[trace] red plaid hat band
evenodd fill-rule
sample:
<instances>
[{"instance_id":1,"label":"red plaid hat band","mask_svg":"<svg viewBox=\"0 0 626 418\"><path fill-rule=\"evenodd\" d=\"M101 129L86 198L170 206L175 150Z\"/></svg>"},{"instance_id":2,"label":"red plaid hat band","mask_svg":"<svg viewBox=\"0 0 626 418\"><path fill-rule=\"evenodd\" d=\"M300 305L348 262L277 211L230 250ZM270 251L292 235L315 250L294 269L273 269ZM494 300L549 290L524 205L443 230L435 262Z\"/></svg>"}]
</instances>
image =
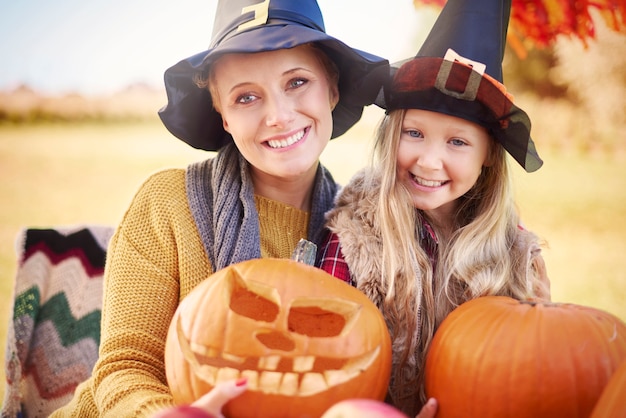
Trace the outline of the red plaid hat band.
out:
<instances>
[{"instance_id":1,"label":"red plaid hat band","mask_svg":"<svg viewBox=\"0 0 626 418\"><path fill-rule=\"evenodd\" d=\"M531 122L527 114L513 103L513 98L502 84L485 72L485 65L468 60L449 50L445 57L416 57L406 62L398 69L389 85L385 87L385 107L388 112L397 109L420 109L443 113L462 118L476 123L488 129L490 132L526 171L531 172L537 170L542 164L530 135Z\"/></svg>"},{"instance_id":2,"label":"red plaid hat band","mask_svg":"<svg viewBox=\"0 0 626 418\"><path fill-rule=\"evenodd\" d=\"M479 117L472 118L473 121L490 125L496 120L500 122L502 128L506 128L506 117L510 114L513 104L510 96L506 91L503 85L488 75L484 73L484 64L473 62L457 55L450 49L444 58L428 57L417 57L401 66L393 78L387 102L388 111L398 108L406 108L406 95L435 88L445 95L462 100L479 102L493 114L491 120L483 120ZM416 102L416 108L421 107ZM461 102L460 106L464 106Z\"/></svg>"}]
</instances>

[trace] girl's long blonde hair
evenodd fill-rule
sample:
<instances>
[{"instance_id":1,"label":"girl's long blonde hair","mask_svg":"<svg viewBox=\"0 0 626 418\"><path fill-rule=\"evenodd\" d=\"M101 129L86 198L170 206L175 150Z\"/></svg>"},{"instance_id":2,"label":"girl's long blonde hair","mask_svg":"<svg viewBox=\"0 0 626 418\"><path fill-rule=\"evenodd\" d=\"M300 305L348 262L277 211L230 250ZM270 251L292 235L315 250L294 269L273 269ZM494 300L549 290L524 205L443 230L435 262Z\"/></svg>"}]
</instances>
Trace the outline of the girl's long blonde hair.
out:
<instances>
[{"instance_id":1,"label":"girl's long blonde hair","mask_svg":"<svg viewBox=\"0 0 626 418\"><path fill-rule=\"evenodd\" d=\"M387 321L395 346L401 344L403 353L399 364L394 364L392 380L401 393L414 396L418 387L421 403L425 402L423 379L425 357L434 333L441 322L454 308L463 302L483 295L506 295L520 299L532 296L532 282L515 267L521 260L514 260L510 250L516 237L519 220L513 196L509 167L503 147L493 140L490 148L492 165L484 167L474 187L459 199L451 235L447 237L431 222L438 240L437 267L434 272L428 255L420 245L420 236L426 232L422 230L422 219L429 220L424 211L416 210L408 192L402 183L397 181L397 154L405 110L400 109L391 112L383 118L378 128L373 157L373 169L377 171L381 184L377 213L382 237L382 282L387 294L382 309Z\"/></svg>"}]
</instances>

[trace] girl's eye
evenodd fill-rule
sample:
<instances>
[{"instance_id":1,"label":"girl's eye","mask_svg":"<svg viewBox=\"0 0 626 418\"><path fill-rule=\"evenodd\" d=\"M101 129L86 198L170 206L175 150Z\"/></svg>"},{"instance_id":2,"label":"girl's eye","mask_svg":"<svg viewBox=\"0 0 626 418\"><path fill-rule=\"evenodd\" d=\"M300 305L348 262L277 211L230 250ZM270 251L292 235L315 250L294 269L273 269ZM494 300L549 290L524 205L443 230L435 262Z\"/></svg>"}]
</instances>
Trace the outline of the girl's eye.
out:
<instances>
[{"instance_id":1,"label":"girl's eye","mask_svg":"<svg viewBox=\"0 0 626 418\"><path fill-rule=\"evenodd\" d=\"M423 138L423 135L421 131L413 129L405 129L404 132L407 135L413 138Z\"/></svg>"},{"instance_id":2,"label":"girl's eye","mask_svg":"<svg viewBox=\"0 0 626 418\"><path fill-rule=\"evenodd\" d=\"M255 100L256 98L256 96L252 94L247 93L245 94L244 94L237 96L236 101L236 103L241 104L246 104L251 102Z\"/></svg>"},{"instance_id":3,"label":"girl's eye","mask_svg":"<svg viewBox=\"0 0 626 418\"><path fill-rule=\"evenodd\" d=\"M466 142L463 140L458 138L454 138L450 140L450 143L455 146L459 146L458 147L466 145Z\"/></svg>"},{"instance_id":4,"label":"girl's eye","mask_svg":"<svg viewBox=\"0 0 626 418\"><path fill-rule=\"evenodd\" d=\"M303 78L297 78L290 80L288 84L288 87L292 89L298 88L304 85L308 82L308 80Z\"/></svg>"}]
</instances>

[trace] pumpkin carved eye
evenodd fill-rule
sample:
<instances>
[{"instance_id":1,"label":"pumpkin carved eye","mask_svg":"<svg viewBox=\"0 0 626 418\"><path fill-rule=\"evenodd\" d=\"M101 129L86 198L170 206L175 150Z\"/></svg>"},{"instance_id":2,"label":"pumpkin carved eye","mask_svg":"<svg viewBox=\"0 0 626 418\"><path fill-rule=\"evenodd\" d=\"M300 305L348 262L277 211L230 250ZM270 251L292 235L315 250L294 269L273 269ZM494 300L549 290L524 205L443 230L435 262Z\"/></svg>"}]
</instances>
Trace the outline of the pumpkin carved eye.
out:
<instances>
[{"instance_id":1,"label":"pumpkin carved eye","mask_svg":"<svg viewBox=\"0 0 626 418\"><path fill-rule=\"evenodd\" d=\"M326 337L339 335L344 326L346 321L340 314L328 311L315 306L308 307L294 307L289 311L288 322L288 329L293 332L311 337Z\"/></svg>"},{"instance_id":2,"label":"pumpkin carved eye","mask_svg":"<svg viewBox=\"0 0 626 418\"><path fill-rule=\"evenodd\" d=\"M230 309L237 314L247 317L256 321L269 322L274 322L278 315L280 308L280 300L274 289L261 283L250 282L248 287L240 277L233 275L229 277L231 285Z\"/></svg>"}]
</instances>

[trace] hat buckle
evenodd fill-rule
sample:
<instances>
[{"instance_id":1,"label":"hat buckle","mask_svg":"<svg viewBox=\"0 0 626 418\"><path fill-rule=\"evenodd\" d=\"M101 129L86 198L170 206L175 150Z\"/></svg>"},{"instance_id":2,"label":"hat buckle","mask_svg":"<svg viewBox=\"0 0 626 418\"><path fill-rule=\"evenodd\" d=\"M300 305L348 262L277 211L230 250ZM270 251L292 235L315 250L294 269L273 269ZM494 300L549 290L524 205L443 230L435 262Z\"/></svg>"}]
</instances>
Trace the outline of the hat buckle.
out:
<instances>
[{"instance_id":1,"label":"hat buckle","mask_svg":"<svg viewBox=\"0 0 626 418\"><path fill-rule=\"evenodd\" d=\"M269 14L269 8L270 0L263 0L265 1L248 6L242 8L242 15L250 12L254 12L254 19L244 23L240 24L237 29L237 32L245 30L253 27L262 25L267 23L268 18Z\"/></svg>"},{"instance_id":2,"label":"hat buckle","mask_svg":"<svg viewBox=\"0 0 626 418\"><path fill-rule=\"evenodd\" d=\"M474 101L477 96L480 84L486 69L486 65L482 63L464 57L455 52L451 47L446 52L436 77L434 86L440 91L445 94L456 98L470 101ZM448 89L446 85L454 64L457 62L464 64L471 68L471 72L463 92Z\"/></svg>"}]
</instances>

